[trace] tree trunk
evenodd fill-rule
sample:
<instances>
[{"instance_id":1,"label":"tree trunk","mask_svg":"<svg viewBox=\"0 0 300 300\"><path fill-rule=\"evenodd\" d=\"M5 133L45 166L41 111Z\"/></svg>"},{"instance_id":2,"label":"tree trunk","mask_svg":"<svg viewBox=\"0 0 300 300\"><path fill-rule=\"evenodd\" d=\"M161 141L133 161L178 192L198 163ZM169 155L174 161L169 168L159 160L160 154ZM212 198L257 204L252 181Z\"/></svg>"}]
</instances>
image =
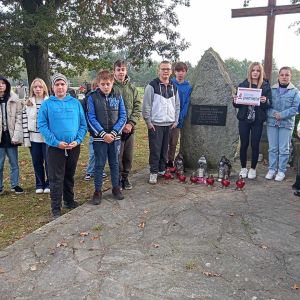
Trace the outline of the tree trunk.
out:
<instances>
[{"instance_id":1,"label":"tree trunk","mask_svg":"<svg viewBox=\"0 0 300 300\"><path fill-rule=\"evenodd\" d=\"M48 47L32 46L31 46L23 52L24 57L27 71L28 79L29 86L30 86L33 80L38 77L44 80L50 92L51 85L50 76L49 58L48 53Z\"/></svg>"}]
</instances>

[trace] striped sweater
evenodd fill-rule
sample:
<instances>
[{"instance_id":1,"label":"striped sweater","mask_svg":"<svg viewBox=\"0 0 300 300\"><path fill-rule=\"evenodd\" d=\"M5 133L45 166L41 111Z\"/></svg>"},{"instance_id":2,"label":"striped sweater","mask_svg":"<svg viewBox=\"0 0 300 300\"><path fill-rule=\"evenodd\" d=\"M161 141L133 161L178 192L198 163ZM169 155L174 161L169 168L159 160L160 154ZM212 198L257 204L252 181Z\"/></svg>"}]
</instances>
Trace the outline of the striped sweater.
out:
<instances>
[{"instance_id":1,"label":"striped sweater","mask_svg":"<svg viewBox=\"0 0 300 300\"><path fill-rule=\"evenodd\" d=\"M28 107L27 103L24 105L23 110L23 127L24 143L25 147L31 147L31 142L41 143L45 143L45 139L42 135L38 130L37 125L37 118L40 106L44 100L45 99L35 99L35 97L34 97L29 100L30 101L32 105Z\"/></svg>"}]
</instances>

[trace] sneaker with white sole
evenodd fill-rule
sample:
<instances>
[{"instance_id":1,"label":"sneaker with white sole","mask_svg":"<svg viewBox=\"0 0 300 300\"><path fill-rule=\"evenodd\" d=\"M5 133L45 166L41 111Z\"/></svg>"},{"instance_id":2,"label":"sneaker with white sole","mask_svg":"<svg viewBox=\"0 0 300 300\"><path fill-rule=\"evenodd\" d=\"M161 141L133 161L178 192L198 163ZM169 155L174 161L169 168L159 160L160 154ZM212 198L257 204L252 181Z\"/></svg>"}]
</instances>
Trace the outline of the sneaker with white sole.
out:
<instances>
[{"instance_id":1,"label":"sneaker with white sole","mask_svg":"<svg viewBox=\"0 0 300 300\"><path fill-rule=\"evenodd\" d=\"M248 172L247 168L242 168L239 174L241 176L243 177L241 178L247 178Z\"/></svg>"},{"instance_id":2,"label":"sneaker with white sole","mask_svg":"<svg viewBox=\"0 0 300 300\"><path fill-rule=\"evenodd\" d=\"M279 172L276 174L275 181L283 181L285 178L285 173L283 172Z\"/></svg>"},{"instance_id":3,"label":"sneaker with white sole","mask_svg":"<svg viewBox=\"0 0 300 300\"><path fill-rule=\"evenodd\" d=\"M10 188L12 189L10 190L16 194L22 194L23 193L23 189L19 186L15 186L14 188Z\"/></svg>"},{"instance_id":4,"label":"sneaker with white sole","mask_svg":"<svg viewBox=\"0 0 300 300\"><path fill-rule=\"evenodd\" d=\"M274 178L276 172L273 170L269 170L265 177L266 179L271 180Z\"/></svg>"},{"instance_id":5,"label":"sneaker with white sole","mask_svg":"<svg viewBox=\"0 0 300 300\"><path fill-rule=\"evenodd\" d=\"M149 182L151 184L156 184L157 182L157 174L152 174L151 172Z\"/></svg>"},{"instance_id":6,"label":"sneaker with white sole","mask_svg":"<svg viewBox=\"0 0 300 300\"><path fill-rule=\"evenodd\" d=\"M44 191L45 194L50 194L50 188L45 188Z\"/></svg>"},{"instance_id":7,"label":"sneaker with white sole","mask_svg":"<svg viewBox=\"0 0 300 300\"><path fill-rule=\"evenodd\" d=\"M248 178L251 179L255 179L256 177L256 170L254 169L250 169L248 173Z\"/></svg>"},{"instance_id":8,"label":"sneaker with white sole","mask_svg":"<svg viewBox=\"0 0 300 300\"><path fill-rule=\"evenodd\" d=\"M164 177L165 171L161 171L161 173L159 170L158 175L160 177Z\"/></svg>"},{"instance_id":9,"label":"sneaker with white sole","mask_svg":"<svg viewBox=\"0 0 300 300\"><path fill-rule=\"evenodd\" d=\"M36 194L41 194L45 191L43 189L36 189Z\"/></svg>"}]
</instances>

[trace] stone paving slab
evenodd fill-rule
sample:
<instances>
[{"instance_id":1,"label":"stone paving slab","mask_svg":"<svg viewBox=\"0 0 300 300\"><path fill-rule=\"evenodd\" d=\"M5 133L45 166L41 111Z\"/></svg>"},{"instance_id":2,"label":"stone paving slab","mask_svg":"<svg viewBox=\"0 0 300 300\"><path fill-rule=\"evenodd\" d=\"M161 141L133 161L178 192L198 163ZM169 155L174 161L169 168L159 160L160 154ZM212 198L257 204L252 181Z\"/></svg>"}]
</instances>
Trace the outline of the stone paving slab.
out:
<instances>
[{"instance_id":1,"label":"stone paving slab","mask_svg":"<svg viewBox=\"0 0 300 300\"><path fill-rule=\"evenodd\" d=\"M108 300L154 300L159 299L238 300L287 300L300 299L300 290L291 289L294 284L300 285L300 199L294 196L291 189L295 172L289 169L288 179L280 183L263 179L268 169L259 164L257 181L247 180L244 191L235 191L234 186L236 175L232 179L232 188L223 190L218 183L211 189L203 185L179 184L178 180L172 180L165 184L161 178L155 187L148 184L148 173L146 169L132 177L133 190L124 192L126 200L118 202L107 192L100 206L94 207L88 203L48 224L0 252L0 269L4 271L0 276L0 299L35 300L57 299ZM205 276L204 271L221 276ZM90 233L81 237L80 233ZM145 227L139 226L144 221Z\"/></svg>"}]
</instances>

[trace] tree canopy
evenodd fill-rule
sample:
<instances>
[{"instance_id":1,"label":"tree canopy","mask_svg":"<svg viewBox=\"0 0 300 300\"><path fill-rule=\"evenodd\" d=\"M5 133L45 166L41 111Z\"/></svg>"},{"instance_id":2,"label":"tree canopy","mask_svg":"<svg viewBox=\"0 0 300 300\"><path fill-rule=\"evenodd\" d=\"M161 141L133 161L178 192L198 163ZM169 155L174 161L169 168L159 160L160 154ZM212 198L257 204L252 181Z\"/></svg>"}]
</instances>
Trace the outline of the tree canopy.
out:
<instances>
[{"instance_id":1,"label":"tree canopy","mask_svg":"<svg viewBox=\"0 0 300 300\"><path fill-rule=\"evenodd\" d=\"M30 84L35 77L42 77L50 86L50 72L57 71L70 76L81 73L86 69L97 69L105 67L110 60L112 51L125 50L132 65L138 66L144 63L151 63L151 54L155 52L167 59L175 59L179 57L179 53L188 47L189 43L182 39L175 29L179 21L174 9L179 5L189 6L189 0L125 0L3 0L0 5L0 66L1 72L8 76L16 78L25 63Z\"/></svg>"}]
</instances>

